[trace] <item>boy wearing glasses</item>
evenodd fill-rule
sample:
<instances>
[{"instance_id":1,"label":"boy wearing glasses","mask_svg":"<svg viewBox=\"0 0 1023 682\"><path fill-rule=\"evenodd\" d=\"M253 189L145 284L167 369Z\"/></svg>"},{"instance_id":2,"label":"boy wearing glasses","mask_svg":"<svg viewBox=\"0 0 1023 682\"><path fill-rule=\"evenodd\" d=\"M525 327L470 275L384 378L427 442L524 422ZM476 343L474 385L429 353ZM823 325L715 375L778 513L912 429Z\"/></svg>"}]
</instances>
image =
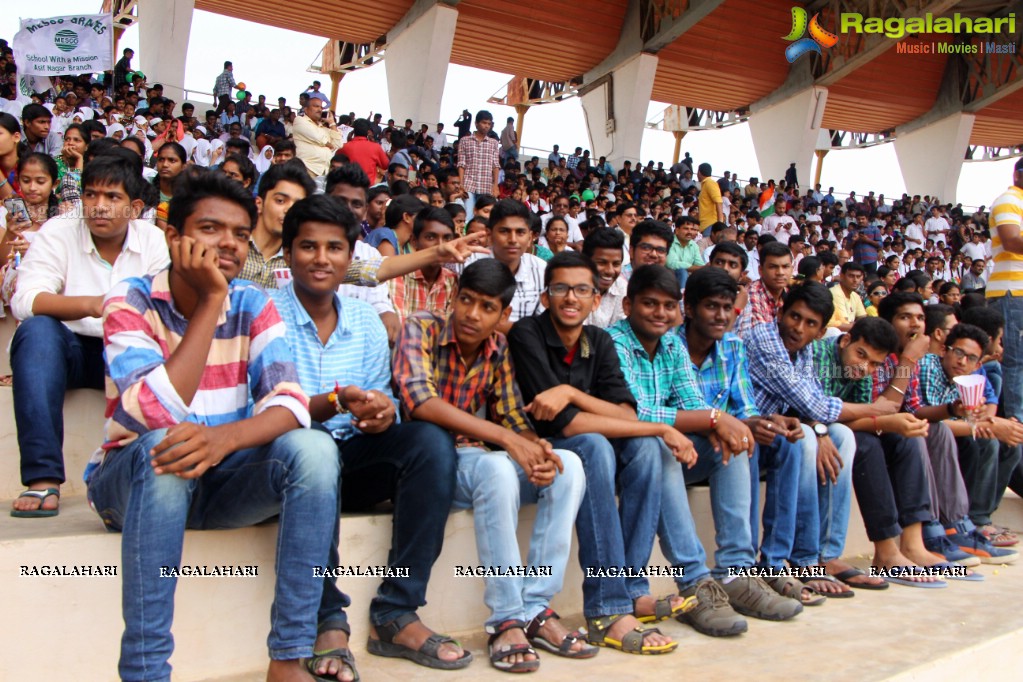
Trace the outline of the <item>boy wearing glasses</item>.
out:
<instances>
[{"instance_id":1,"label":"boy wearing glasses","mask_svg":"<svg viewBox=\"0 0 1023 682\"><path fill-rule=\"evenodd\" d=\"M624 266L621 273L626 280L630 278L634 269L646 265L665 265L672 240L671 228L665 223L650 218L641 222L634 228L630 243L630 263Z\"/></svg>"}]
</instances>

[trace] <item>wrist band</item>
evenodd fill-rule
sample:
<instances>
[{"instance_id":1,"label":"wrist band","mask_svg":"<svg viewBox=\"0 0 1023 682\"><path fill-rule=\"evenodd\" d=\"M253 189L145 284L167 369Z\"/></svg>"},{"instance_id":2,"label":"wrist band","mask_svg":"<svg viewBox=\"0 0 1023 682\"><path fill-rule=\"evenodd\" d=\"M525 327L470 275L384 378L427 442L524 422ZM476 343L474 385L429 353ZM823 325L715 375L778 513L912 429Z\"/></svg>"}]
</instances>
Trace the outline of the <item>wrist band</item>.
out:
<instances>
[{"instance_id":1,"label":"wrist band","mask_svg":"<svg viewBox=\"0 0 1023 682\"><path fill-rule=\"evenodd\" d=\"M890 388L898 393L903 396L907 394L902 390L897 387L893 384L890 384L889 387Z\"/></svg>"},{"instance_id":2,"label":"wrist band","mask_svg":"<svg viewBox=\"0 0 1023 682\"><path fill-rule=\"evenodd\" d=\"M709 429L711 430L715 429L716 425L718 421L718 417L720 413L717 408L712 408L710 416L710 425Z\"/></svg>"},{"instance_id":3,"label":"wrist band","mask_svg":"<svg viewBox=\"0 0 1023 682\"><path fill-rule=\"evenodd\" d=\"M328 402L332 404L339 415L349 414L351 412L344 406L343 406L340 398L342 390L338 383L336 381L334 389L327 397Z\"/></svg>"},{"instance_id":4,"label":"wrist band","mask_svg":"<svg viewBox=\"0 0 1023 682\"><path fill-rule=\"evenodd\" d=\"M882 435L882 431L878 426L878 421L877 423L878 417L873 415L872 420L873 424L875 433L878 437Z\"/></svg>"}]
</instances>

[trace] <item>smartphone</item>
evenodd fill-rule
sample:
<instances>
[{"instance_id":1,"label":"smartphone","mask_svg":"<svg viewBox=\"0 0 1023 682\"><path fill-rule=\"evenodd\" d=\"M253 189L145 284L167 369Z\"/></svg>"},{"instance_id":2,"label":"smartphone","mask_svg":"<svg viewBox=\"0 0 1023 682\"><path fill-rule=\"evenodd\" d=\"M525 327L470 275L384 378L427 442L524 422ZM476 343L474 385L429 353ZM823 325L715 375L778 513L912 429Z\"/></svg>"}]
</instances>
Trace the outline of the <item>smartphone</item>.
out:
<instances>
[{"instance_id":1,"label":"smartphone","mask_svg":"<svg viewBox=\"0 0 1023 682\"><path fill-rule=\"evenodd\" d=\"M15 215L15 222L29 222L29 217L26 205L23 199L19 197L4 199L4 205L8 212Z\"/></svg>"}]
</instances>

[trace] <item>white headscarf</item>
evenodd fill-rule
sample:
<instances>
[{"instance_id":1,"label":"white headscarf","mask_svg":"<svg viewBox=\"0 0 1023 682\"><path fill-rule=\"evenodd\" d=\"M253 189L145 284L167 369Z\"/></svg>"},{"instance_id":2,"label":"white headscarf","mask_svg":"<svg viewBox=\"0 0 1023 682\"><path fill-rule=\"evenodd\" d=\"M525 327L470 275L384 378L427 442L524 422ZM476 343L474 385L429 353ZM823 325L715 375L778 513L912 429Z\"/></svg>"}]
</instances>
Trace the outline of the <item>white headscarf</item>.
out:
<instances>
[{"instance_id":1,"label":"white headscarf","mask_svg":"<svg viewBox=\"0 0 1023 682\"><path fill-rule=\"evenodd\" d=\"M210 142L203 138L196 139L191 157L194 163L199 166L206 167L210 166L211 152L211 146Z\"/></svg>"},{"instance_id":2,"label":"white headscarf","mask_svg":"<svg viewBox=\"0 0 1023 682\"><path fill-rule=\"evenodd\" d=\"M115 133L119 132L122 133L122 140L127 136L125 128L122 124L118 123L114 123L106 127L107 133L107 137L113 137Z\"/></svg>"},{"instance_id":3,"label":"white headscarf","mask_svg":"<svg viewBox=\"0 0 1023 682\"><path fill-rule=\"evenodd\" d=\"M266 144L260 151L254 162L256 169L259 174L263 174L272 165L273 161L274 151L272 146Z\"/></svg>"},{"instance_id":4,"label":"white headscarf","mask_svg":"<svg viewBox=\"0 0 1023 682\"><path fill-rule=\"evenodd\" d=\"M222 164L226 157L224 141L215 138L210 144L210 158L208 165ZM213 156L219 154L215 157Z\"/></svg>"}]
</instances>

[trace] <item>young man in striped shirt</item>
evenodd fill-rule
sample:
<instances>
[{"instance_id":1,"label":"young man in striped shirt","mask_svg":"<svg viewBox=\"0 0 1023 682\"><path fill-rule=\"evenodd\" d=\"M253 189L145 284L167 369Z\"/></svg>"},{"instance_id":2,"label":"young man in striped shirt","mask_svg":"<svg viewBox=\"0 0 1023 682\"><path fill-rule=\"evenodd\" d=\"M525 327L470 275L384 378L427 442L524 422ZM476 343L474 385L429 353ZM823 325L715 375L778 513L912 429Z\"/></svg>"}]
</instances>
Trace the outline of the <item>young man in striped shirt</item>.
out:
<instances>
[{"instance_id":1,"label":"young man in striped shirt","mask_svg":"<svg viewBox=\"0 0 1023 682\"><path fill-rule=\"evenodd\" d=\"M89 499L109 529L124 533L122 608L125 625L118 673L122 680L170 680L175 579L161 576L161 568L180 565L185 529L227 528L253 525L279 515L277 589L271 615L269 680L302 675L301 659L312 656L323 581L312 578L313 567L326 565L335 518L338 501L339 463L332 440L323 432L307 430L311 417L284 336L284 325L272 303L260 287L236 278L244 262L257 209L250 194L222 175L206 172L188 176L170 205L167 232L171 269L118 283L106 298L103 317L109 419L103 448L86 469Z\"/></svg>"}]
</instances>

